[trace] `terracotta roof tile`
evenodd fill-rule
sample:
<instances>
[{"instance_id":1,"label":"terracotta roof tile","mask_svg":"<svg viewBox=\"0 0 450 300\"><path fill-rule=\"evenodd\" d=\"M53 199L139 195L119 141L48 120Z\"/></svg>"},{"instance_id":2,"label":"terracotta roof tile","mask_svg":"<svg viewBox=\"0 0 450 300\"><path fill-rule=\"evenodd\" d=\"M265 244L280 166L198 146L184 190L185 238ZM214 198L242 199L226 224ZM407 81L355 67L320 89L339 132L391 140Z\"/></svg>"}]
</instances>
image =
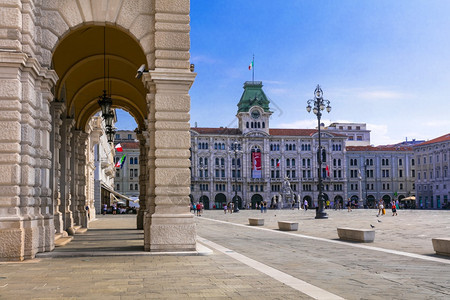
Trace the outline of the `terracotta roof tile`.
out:
<instances>
[{"instance_id":1,"label":"terracotta roof tile","mask_svg":"<svg viewBox=\"0 0 450 300\"><path fill-rule=\"evenodd\" d=\"M422 146L437 143L446 141L450 141L450 133L447 134L439 137L425 142L420 144L414 146Z\"/></svg>"},{"instance_id":2,"label":"terracotta roof tile","mask_svg":"<svg viewBox=\"0 0 450 300\"><path fill-rule=\"evenodd\" d=\"M315 129L269 129L269 134L273 136L311 136L318 131ZM214 128L196 127L190 129L200 134L211 134L236 135L240 135L243 133L239 129L235 128L226 128L221 127L219 128ZM347 137L344 135L336 133L326 130L323 131L329 133L334 136L339 137Z\"/></svg>"},{"instance_id":3,"label":"terracotta roof tile","mask_svg":"<svg viewBox=\"0 0 450 300\"><path fill-rule=\"evenodd\" d=\"M348 151L360 151L364 152L375 151L411 151L414 149L410 146L393 146L389 145L385 146L381 145L382 146L347 146L346 149Z\"/></svg>"},{"instance_id":4,"label":"terracotta roof tile","mask_svg":"<svg viewBox=\"0 0 450 300\"><path fill-rule=\"evenodd\" d=\"M139 146L139 142L135 141L137 142L120 142L121 145L123 149L137 149L141 148Z\"/></svg>"},{"instance_id":5,"label":"terracotta roof tile","mask_svg":"<svg viewBox=\"0 0 450 300\"><path fill-rule=\"evenodd\" d=\"M228 135L238 135L242 134L240 130L236 128L230 128L224 127L216 128L196 127L195 128L191 128L191 130L196 132L200 134L209 134Z\"/></svg>"}]
</instances>

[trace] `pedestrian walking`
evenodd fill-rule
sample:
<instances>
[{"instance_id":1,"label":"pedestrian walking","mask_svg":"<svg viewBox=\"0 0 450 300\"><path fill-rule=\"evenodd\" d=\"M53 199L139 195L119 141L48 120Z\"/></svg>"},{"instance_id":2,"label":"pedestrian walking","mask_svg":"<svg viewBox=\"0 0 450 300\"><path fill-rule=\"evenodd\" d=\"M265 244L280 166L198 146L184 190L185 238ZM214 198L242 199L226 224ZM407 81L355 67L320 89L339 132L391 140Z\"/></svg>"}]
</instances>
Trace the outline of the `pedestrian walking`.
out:
<instances>
[{"instance_id":1,"label":"pedestrian walking","mask_svg":"<svg viewBox=\"0 0 450 300\"><path fill-rule=\"evenodd\" d=\"M348 198L347 205L348 212L351 212L352 210L351 206L351 202L350 198Z\"/></svg>"},{"instance_id":2,"label":"pedestrian walking","mask_svg":"<svg viewBox=\"0 0 450 300\"><path fill-rule=\"evenodd\" d=\"M392 216L397 216L397 207L394 201L392 204L392 214L393 212Z\"/></svg>"},{"instance_id":3,"label":"pedestrian walking","mask_svg":"<svg viewBox=\"0 0 450 300\"><path fill-rule=\"evenodd\" d=\"M223 204L224 214L228 213L227 212L227 204L225 204L227 203Z\"/></svg>"},{"instance_id":4,"label":"pedestrian walking","mask_svg":"<svg viewBox=\"0 0 450 300\"><path fill-rule=\"evenodd\" d=\"M196 207L197 211L197 216L201 216L201 211L202 207L201 203L197 203Z\"/></svg>"},{"instance_id":5,"label":"pedestrian walking","mask_svg":"<svg viewBox=\"0 0 450 300\"><path fill-rule=\"evenodd\" d=\"M377 216L378 218L380 215L384 215L385 213L384 205L383 204L383 200L381 200L379 201L378 210L379 208Z\"/></svg>"},{"instance_id":6,"label":"pedestrian walking","mask_svg":"<svg viewBox=\"0 0 450 300\"><path fill-rule=\"evenodd\" d=\"M308 202L305 198L304 203L304 207L305 213L308 209Z\"/></svg>"},{"instance_id":7,"label":"pedestrian walking","mask_svg":"<svg viewBox=\"0 0 450 300\"><path fill-rule=\"evenodd\" d=\"M102 210L102 214L105 215L106 215L107 209L107 204L103 204Z\"/></svg>"}]
</instances>

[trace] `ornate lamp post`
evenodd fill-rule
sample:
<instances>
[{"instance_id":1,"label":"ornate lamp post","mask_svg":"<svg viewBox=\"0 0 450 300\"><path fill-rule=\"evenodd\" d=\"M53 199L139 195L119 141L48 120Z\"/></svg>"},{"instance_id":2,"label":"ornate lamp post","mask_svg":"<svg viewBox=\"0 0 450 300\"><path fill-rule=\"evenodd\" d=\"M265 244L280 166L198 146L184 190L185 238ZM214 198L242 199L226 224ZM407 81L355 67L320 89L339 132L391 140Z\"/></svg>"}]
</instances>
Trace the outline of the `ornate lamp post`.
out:
<instances>
[{"instance_id":1,"label":"ornate lamp post","mask_svg":"<svg viewBox=\"0 0 450 300\"><path fill-rule=\"evenodd\" d=\"M323 94L322 90L318 84L314 93L314 99L307 100L307 105L306 109L309 113L312 109L314 113L317 117L318 123L318 148L317 152L318 166L318 187L319 191L318 200L319 207L316 211L316 219L324 219L328 217L324 210L323 192L322 173L322 163L323 159L322 156L326 152L322 152L321 143L321 121L322 111L326 108L328 114L331 110L330 101L322 98Z\"/></svg>"}]
</instances>

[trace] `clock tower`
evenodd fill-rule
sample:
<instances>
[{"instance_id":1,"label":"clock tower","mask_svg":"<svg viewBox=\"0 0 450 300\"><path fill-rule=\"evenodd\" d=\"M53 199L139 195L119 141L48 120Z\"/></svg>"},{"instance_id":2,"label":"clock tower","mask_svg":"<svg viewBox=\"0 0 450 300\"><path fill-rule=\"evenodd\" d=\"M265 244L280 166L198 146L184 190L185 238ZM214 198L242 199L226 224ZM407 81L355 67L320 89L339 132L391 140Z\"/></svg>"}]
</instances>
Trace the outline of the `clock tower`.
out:
<instances>
[{"instance_id":1,"label":"clock tower","mask_svg":"<svg viewBox=\"0 0 450 300\"><path fill-rule=\"evenodd\" d=\"M248 81L244 83L244 91L238 104L238 108L237 117L239 121L239 128L244 135L250 134L253 135L269 135L269 120L272 113L269 108L269 104L270 102L262 89L262 81Z\"/></svg>"}]
</instances>

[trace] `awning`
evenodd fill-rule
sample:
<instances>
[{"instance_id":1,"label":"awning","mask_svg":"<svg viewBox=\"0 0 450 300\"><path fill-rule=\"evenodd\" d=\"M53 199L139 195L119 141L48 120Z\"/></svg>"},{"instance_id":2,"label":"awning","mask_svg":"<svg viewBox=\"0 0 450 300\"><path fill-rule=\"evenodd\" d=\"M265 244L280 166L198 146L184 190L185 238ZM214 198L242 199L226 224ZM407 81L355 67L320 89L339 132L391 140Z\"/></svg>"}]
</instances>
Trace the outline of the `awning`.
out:
<instances>
[{"instance_id":1,"label":"awning","mask_svg":"<svg viewBox=\"0 0 450 300\"><path fill-rule=\"evenodd\" d=\"M416 197L414 196L409 196L411 197L407 197L400 200L401 201L409 201L410 200L415 201L416 199Z\"/></svg>"},{"instance_id":2,"label":"awning","mask_svg":"<svg viewBox=\"0 0 450 300\"><path fill-rule=\"evenodd\" d=\"M129 201L134 202L138 201L139 200L134 200L115 191L110 187L103 183L102 182L101 186L108 191L114 195L121 198Z\"/></svg>"}]
</instances>

